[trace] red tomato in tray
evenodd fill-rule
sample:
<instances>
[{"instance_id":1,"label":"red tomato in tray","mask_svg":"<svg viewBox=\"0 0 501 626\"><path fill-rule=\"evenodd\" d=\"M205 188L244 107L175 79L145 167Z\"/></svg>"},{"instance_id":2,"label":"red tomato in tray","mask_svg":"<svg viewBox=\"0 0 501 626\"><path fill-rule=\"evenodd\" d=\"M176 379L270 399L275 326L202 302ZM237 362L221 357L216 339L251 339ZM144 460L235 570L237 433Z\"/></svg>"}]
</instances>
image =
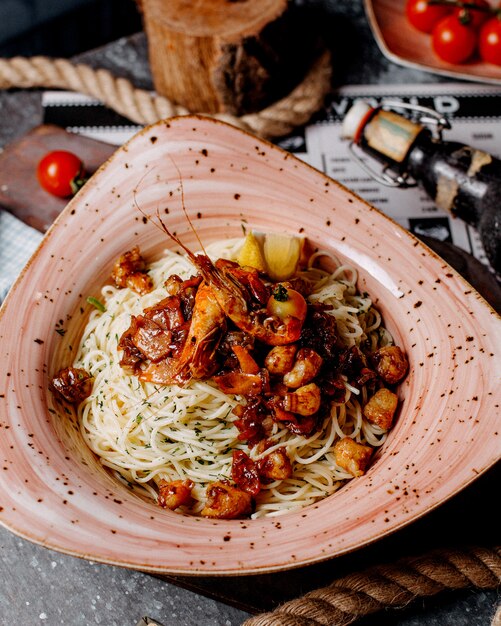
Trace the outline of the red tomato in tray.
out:
<instances>
[{"instance_id":1,"label":"red tomato in tray","mask_svg":"<svg viewBox=\"0 0 501 626\"><path fill-rule=\"evenodd\" d=\"M467 61L474 54L477 44L477 34L473 27L461 23L457 16L451 15L440 21L435 27L432 34L432 47L436 54L444 61L455 64Z\"/></svg>"},{"instance_id":2,"label":"red tomato in tray","mask_svg":"<svg viewBox=\"0 0 501 626\"><path fill-rule=\"evenodd\" d=\"M86 181L86 177L82 161L74 154L70 152L61 150L49 152L42 158L37 167L37 177L40 184L44 190L56 196L63 198L73 196Z\"/></svg>"},{"instance_id":3,"label":"red tomato in tray","mask_svg":"<svg viewBox=\"0 0 501 626\"><path fill-rule=\"evenodd\" d=\"M493 17L484 24L480 32L479 43L479 50L481 58L486 62L501 66L501 17Z\"/></svg>"},{"instance_id":4,"label":"red tomato in tray","mask_svg":"<svg viewBox=\"0 0 501 626\"><path fill-rule=\"evenodd\" d=\"M490 13L486 11L471 9L466 9L458 7L459 8L454 9L454 15L461 19L465 12L466 12L469 17L468 25L478 29L489 17ZM474 4L478 6L483 8L490 9L490 4L485 0L468 0L468 4Z\"/></svg>"},{"instance_id":5,"label":"red tomato in tray","mask_svg":"<svg viewBox=\"0 0 501 626\"><path fill-rule=\"evenodd\" d=\"M408 0L406 4L406 15L409 22L417 29L426 33L431 33L435 25L446 16L451 13L452 9L449 7L442 5L429 5L427 0Z\"/></svg>"}]
</instances>

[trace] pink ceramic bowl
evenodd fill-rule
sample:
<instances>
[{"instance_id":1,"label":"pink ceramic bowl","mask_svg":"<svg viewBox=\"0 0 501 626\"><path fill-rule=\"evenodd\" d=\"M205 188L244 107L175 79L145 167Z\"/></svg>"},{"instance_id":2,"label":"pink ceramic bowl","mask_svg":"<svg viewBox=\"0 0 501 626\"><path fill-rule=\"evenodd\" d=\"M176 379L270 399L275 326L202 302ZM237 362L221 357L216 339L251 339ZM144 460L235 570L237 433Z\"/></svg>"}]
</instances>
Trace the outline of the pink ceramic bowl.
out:
<instances>
[{"instance_id":1,"label":"pink ceramic bowl","mask_svg":"<svg viewBox=\"0 0 501 626\"><path fill-rule=\"evenodd\" d=\"M195 117L183 117L154 125L139 133L107 162L60 215L10 293L0 315L0 453L0 520L15 533L53 549L99 561L150 571L183 574L230 574L272 571L310 563L354 550L402 527L458 492L491 466L500 456L499 390L494 367L501 352L499 319L482 298L451 268L402 228L335 182L276 147L222 123ZM76 346L90 307L84 301L107 280L114 258L137 243L149 261L171 242L139 214L135 201L150 215L159 209L185 243L196 244L181 207L176 163L182 175L187 209L203 242L242 234L241 223L261 231L300 232L360 268L360 288L372 294L398 344L404 347L410 357L410 372L400 390L402 407L397 424L368 472L328 498L301 511L274 518L240 521L212 520L181 516L138 498L105 471L84 444L74 420L59 409L47 387L52 374L72 360L71 346Z\"/></svg>"}]
</instances>

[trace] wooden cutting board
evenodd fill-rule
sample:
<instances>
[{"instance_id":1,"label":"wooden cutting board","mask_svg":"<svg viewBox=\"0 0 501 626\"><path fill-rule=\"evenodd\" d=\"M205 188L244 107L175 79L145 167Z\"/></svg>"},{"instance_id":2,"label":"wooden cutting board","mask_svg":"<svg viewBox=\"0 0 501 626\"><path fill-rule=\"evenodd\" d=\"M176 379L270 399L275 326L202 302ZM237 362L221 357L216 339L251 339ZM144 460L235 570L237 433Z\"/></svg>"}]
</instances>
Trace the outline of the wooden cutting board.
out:
<instances>
[{"instance_id":1,"label":"wooden cutting board","mask_svg":"<svg viewBox=\"0 0 501 626\"><path fill-rule=\"evenodd\" d=\"M78 135L70 133L55 125L42 125L35 128L26 135L5 147L0 154L0 205L24 222L42 232L46 231L65 206L68 200L55 197L41 188L36 177L37 164L46 153L53 150L65 150L75 153L83 162L88 173L93 174L116 150L116 146Z\"/></svg>"}]
</instances>

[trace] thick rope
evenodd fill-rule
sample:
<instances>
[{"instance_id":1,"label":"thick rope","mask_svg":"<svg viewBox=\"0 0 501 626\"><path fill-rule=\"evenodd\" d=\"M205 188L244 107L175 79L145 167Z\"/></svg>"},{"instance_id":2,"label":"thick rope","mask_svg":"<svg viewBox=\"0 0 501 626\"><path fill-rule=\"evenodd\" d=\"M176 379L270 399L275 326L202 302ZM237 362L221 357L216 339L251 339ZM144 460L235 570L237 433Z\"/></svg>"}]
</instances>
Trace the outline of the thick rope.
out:
<instances>
[{"instance_id":1,"label":"thick rope","mask_svg":"<svg viewBox=\"0 0 501 626\"><path fill-rule=\"evenodd\" d=\"M471 547L461 551L449 550L440 550L423 557L404 559L394 564L374 567L336 580L328 586L314 591L280 606L272 612L256 616L244 622L243 626L346 626L361 618L389 607L402 608L415 599L434 595L445 590L456 590L472 587L483 589L492 589L501 585L501 547L489 548Z\"/></svg>"},{"instance_id":2,"label":"thick rope","mask_svg":"<svg viewBox=\"0 0 501 626\"><path fill-rule=\"evenodd\" d=\"M115 77L112 73L104 69L96 70L84 64L75 64L65 59L54 59L38 56L29 58L19 57L8 59L0 59L0 89L23 88L57 88L75 91L88 95L100 101L123 116L140 125L151 124L161 119L190 113L187 108L173 103L166 98L141 89L136 89L129 80ZM222 120L266 138L283 136L291 132L294 128L305 124L321 106L330 88L331 68L330 52L326 51L315 61L304 79L290 94L257 113L237 117L229 114L217 114L209 116Z\"/></svg>"}]
</instances>

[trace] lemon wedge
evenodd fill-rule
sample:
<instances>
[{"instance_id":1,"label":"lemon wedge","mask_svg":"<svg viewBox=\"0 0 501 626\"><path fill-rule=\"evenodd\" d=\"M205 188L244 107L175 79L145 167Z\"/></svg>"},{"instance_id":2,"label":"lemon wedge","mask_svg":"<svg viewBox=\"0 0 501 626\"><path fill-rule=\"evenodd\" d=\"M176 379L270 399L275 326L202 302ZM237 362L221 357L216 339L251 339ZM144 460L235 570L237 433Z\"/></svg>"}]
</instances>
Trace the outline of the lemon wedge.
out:
<instances>
[{"instance_id":1,"label":"lemon wedge","mask_svg":"<svg viewBox=\"0 0 501 626\"><path fill-rule=\"evenodd\" d=\"M259 241L253 232L247 232L243 245L238 255L237 262L242 266L249 266L254 268L261 272L266 272L267 269Z\"/></svg>"},{"instance_id":2,"label":"lemon wedge","mask_svg":"<svg viewBox=\"0 0 501 626\"><path fill-rule=\"evenodd\" d=\"M283 281L289 279L295 274L301 255L304 239L299 237L283 234L273 233L269 233L264 236L263 251L268 274L271 279L275 281Z\"/></svg>"}]
</instances>

